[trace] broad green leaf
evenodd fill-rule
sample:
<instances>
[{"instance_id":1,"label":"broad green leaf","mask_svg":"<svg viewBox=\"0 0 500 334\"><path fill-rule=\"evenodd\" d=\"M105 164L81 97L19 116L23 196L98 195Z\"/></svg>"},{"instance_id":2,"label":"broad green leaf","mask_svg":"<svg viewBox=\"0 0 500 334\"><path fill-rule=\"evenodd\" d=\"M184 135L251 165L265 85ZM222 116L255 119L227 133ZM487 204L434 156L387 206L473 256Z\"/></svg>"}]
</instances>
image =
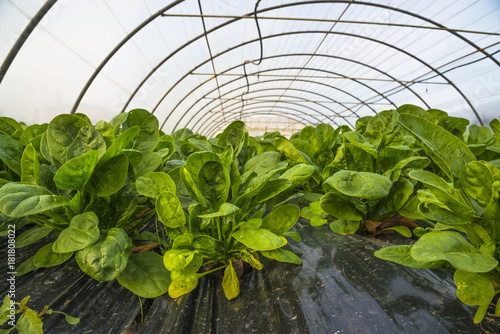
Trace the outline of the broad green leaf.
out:
<instances>
[{"instance_id":1,"label":"broad green leaf","mask_svg":"<svg viewBox=\"0 0 500 334\"><path fill-rule=\"evenodd\" d=\"M185 167L190 175L194 180L197 180L198 175L201 168L208 162L214 161L222 164L220 157L216 153L212 152L196 152L189 156L185 163Z\"/></svg>"},{"instance_id":2,"label":"broad green leaf","mask_svg":"<svg viewBox=\"0 0 500 334\"><path fill-rule=\"evenodd\" d=\"M34 310L28 308L24 312L20 317L16 323L16 327L19 333L24 334L43 334L43 323Z\"/></svg>"},{"instance_id":3,"label":"broad green leaf","mask_svg":"<svg viewBox=\"0 0 500 334\"><path fill-rule=\"evenodd\" d=\"M278 179L271 180L265 183L263 187L255 197L254 201L257 203L261 203L266 201L272 198L286 190L290 188L292 184L289 180L285 179L278 178Z\"/></svg>"},{"instance_id":4,"label":"broad green leaf","mask_svg":"<svg viewBox=\"0 0 500 334\"><path fill-rule=\"evenodd\" d=\"M390 178L393 182L397 181L400 177L400 176L404 169L410 169L408 170L417 169L423 169L429 165L431 161L426 157L421 157L416 156L407 158L400 161L392 168Z\"/></svg>"},{"instance_id":5,"label":"broad green leaf","mask_svg":"<svg viewBox=\"0 0 500 334\"><path fill-rule=\"evenodd\" d=\"M203 263L203 256L196 251L192 251L186 250L188 251L184 251L184 256L186 256L187 262L179 269L171 270L171 280L176 281L188 279L192 279L194 275L198 272ZM168 256L164 256L164 263L169 271L168 261L173 260ZM175 251L180 251L179 249Z\"/></svg>"},{"instance_id":6,"label":"broad green leaf","mask_svg":"<svg viewBox=\"0 0 500 334\"><path fill-rule=\"evenodd\" d=\"M394 182L389 194L384 200L385 206L389 212L396 212L404 206L410 197L413 193L413 189L414 189L413 185L410 180L404 177L400 177L396 182Z\"/></svg>"},{"instance_id":7,"label":"broad green leaf","mask_svg":"<svg viewBox=\"0 0 500 334\"><path fill-rule=\"evenodd\" d=\"M226 267L224 271L224 275L222 283L223 290L226 297L229 300L236 298L239 295L240 289L239 281L236 272L233 267L232 265L232 261L230 261L228 265Z\"/></svg>"},{"instance_id":8,"label":"broad green leaf","mask_svg":"<svg viewBox=\"0 0 500 334\"><path fill-rule=\"evenodd\" d=\"M203 234L208 234L206 233L205 232L206 226L204 226L204 219L197 216L208 214L213 212L208 208L206 208L200 204L197 204L192 207L192 210L190 210L189 219L189 231L195 236ZM158 207L157 205L157 209L158 211Z\"/></svg>"},{"instance_id":9,"label":"broad green leaf","mask_svg":"<svg viewBox=\"0 0 500 334\"><path fill-rule=\"evenodd\" d=\"M416 116L405 114L399 115L399 121L419 142L426 153L441 169L448 177L452 182L455 177L459 175L461 170L467 163L476 159L468 147L459 139L441 127Z\"/></svg>"},{"instance_id":10,"label":"broad green leaf","mask_svg":"<svg viewBox=\"0 0 500 334\"><path fill-rule=\"evenodd\" d=\"M58 191L55 183L54 180L53 180L57 171L56 167L53 165L42 164L40 168L39 174L40 186L41 186L55 193L56 192Z\"/></svg>"},{"instance_id":11,"label":"broad green leaf","mask_svg":"<svg viewBox=\"0 0 500 334\"><path fill-rule=\"evenodd\" d=\"M94 150L69 160L58 169L54 177L54 180L58 188L64 190L82 190L86 183L92 175L99 158L99 151Z\"/></svg>"},{"instance_id":12,"label":"broad green leaf","mask_svg":"<svg viewBox=\"0 0 500 334\"><path fill-rule=\"evenodd\" d=\"M145 196L156 199L162 192L167 191L176 194L176 188L175 184L169 175L165 173L161 172L150 172L136 179L136 188L138 193Z\"/></svg>"},{"instance_id":13,"label":"broad green leaf","mask_svg":"<svg viewBox=\"0 0 500 334\"><path fill-rule=\"evenodd\" d=\"M71 258L74 252L62 253L55 253L52 249L54 243L49 243L40 249L36 254L33 259L33 264L37 267L50 267L55 266L61 264L65 262Z\"/></svg>"},{"instance_id":14,"label":"broad green leaf","mask_svg":"<svg viewBox=\"0 0 500 334\"><path fill-rule=\"evenodd\" d=\"M172 271L178 271L182 270L188 266L195 258L195 255L199 252L195 251L192 251L188 249L170 249L164 254L163 259L163 263L167 270ZM180 237L179 235L176 239Z\"/></svg>"},{"instance_id":15,"label":"broad green leaf","mask_svg":"<svg viewBox=\"0 0 500 334\"><path fill-rule=\"evenodd\" d=\"M413 115L431 122L434 122L435 120L431 113L430 113L422 108L414 105L409 104L405 104L397 108L397 111L401 114L408 114Z\"/></svg>"},{"instance_id":16,"label":"broad green leaf","mask_svg":"<svg viewBox=\"0 0 500 334\"><path fill-rule=\"evenodd\" d=\"M500 195L500 181L495 181L492 186L493 191L492 192L493 194L489 204L488 205L485 209L484 216L485 219L489 219L496 220L500 217L500 203L499 199Z\"/></svg>"},{"instance_id":17,"label":"broad green leaf","mask_svg":"<svg viewBox=\"0 0 500 334\"><path fill-rule=\"evenodd\" d=\"M125 183L127 176L129 161L125 154L120 154L108 160L95 169L92 175L86 185L87 190L99 196L109 196L119 191Z\"/></svg>"},{"instance_id":18,"label":"broad green leaf","mask_svg":"<svg viewBox=\"0 0 500 334\"><path fill-rule=\"evenodd\" d=\"M166 293L170 284L171 284L170 273L164 266L162 256L153 252L142 252L131 255L124 271L117 276L117 279L120 284L140 297L149 298L156 298Z\"/></svg>"},{"instance_id":19,"label":"broad green leaf","mask_svg":"<svg viewBox=\"0 0 500 334\"><path fill-rule=\"evenodd\" d=\"M28 184L14 183L10 183L0 187L0 211L9 216L14 217L21 217L40 213L58 208L68 204L70 200L65 197L59 196L40 186Z\"/></svg>"},{"instance_id":20,"label":"broad green leaf","mask_svg":"<svg viewBox=\"0 0 500 334\"><path fill-rule=\"evenodd\" d=\"M316 143L316 148L320 148L324 143L328 141L330 136L334 133L334 128L329 124L321 123L316 125L315 131Z\"/></svg>"},{"instance_id":21,"label":"broad green leaf","mask_svg":"<svg viewBox=\"0 0 500 334\"><path fill-rule=\"evenodd\" d=\"M192 243L194 236L193 234L189 233L185 233L175 238L172 247L172 249L188 249L192 247Z\"/></svg>"},{"instance_id":22,"label":"broad green leaf","mask_svg":"<svg viewBox=\"0 0 500 334\"><path fill-rule=\"evenodd\" d=\"M275 234L266 229L258 228L247 228L245 229L241 229L233 233L232 235L235 239L251 249L256 250L262 251L275 249L283 246L287 243L286 239Z\"/></svg>"},{"instance_id":23,"label":"broad green leaf","mask_svg":"<svg viewBox=\"0 0 500 334\"><path fill-rule=\"evenodd\" d=\"M141 161L137 164L133 165L136 177L139 177L151 172L153 172L159 168L162 163L162 159L161 155L155 152L143 152L143 157Z\"/></svg>"},{"instance_id":24,"label":"broad green leaf","mask_svg":"<svg viewBox=\"0 0 500 334\"><path fill-rule=\"evenodd\" d=\"M279 173L282 170L286 168L287 164L285 163L280 163L276 168L265 174L254 178L255 174L256 173L252 173L250 177L240 186L240 190L236 196L238 198L234 202L237 207L243 207L244 203L259 194L271 179L275 178L275 175ZM266 198L269 194L269 191L262 192L262 197L260 197L261 200ZM281 187L286 183L279 183ZM244 190L244 192L240 197L240 195Z\"/></svg>"},{"instance_id":25,"label":"broad green leaf","mask_svg":"<svg viewBox=\"0 0 500 334\"><path fill-rule=\"evenodd\" d=\"M7 234L12 234L13 230L18 231L24 226L28 223L28 221L27 217L20 217L18 218L10 217L2 213L0 213L0 237L4 237L9 235ZM16 243L18 242L18 238L16 238ZM14 228L10 227L14 225Z\"/></svg>"},{"instance_id":26,"label":"broad green leaf","mask_svg":"<svg viewBox=\"0 0 500 334\"><path fill-rule=\"evenodd\" d=\"M474 324L478 324L483 320L486 315L489 305L480 305L477 310L475 315L473 321Z\"/></svg>"},{"instance_id":27,"label":"broad green leaf","mask_svg":"<svg viewBox=\"0 0 500 334\"><path fill-rule=\"evenodd\" d=\"M323 124L318 124L317 128L316 126L316 131L317 143L321 145L319 147L317 150L319 153L332 148L335 144L342 127L339 127L333 131L329 133L326 137L320 133L323 130L319 127ZM321 143L321 137L323 137L322 141Z\"/></svg>"},{"instance_id":28,"label":"broad green leaf","mask_svg":"<svg viewBox=\"0 0 500 334\"><path fill-rule=\"evenodd\" d=\"M9 309L11 305L11 300L8 296L7 294L6 294L3 300L3 302L0 308L0 325L2 325L10 319L9 315L10 313Z\"/></svg>"},{"instance_id":29,"label":"broad green leaf","mask_svg":"<svg viewBox=\"0 0 500 334\"><path fill-rule=\"evenodd\" d=\"M297 255L290 251L279 248L279 249L272 250L268 251L261 251L262 255L268 258L282 262L292 263L298 265L302 264L302 261Z\"/></svg>"},{"instance_id":30,"label":"broad green leaf","mask_svg":"<svg viewBox=\"0 0 500 334\"><path fill-rule=\"evenodd\" d=\"M256 270L261 270L263 269L263 265L262 264L254 255L255 254L256 256L256 253L253 254L246 250L242 250L241 255L242 260L246 262L252 266L252 267L258 269Z\"/></svg>"},{"instance_id":31,"label":"broad green leaf","mask_svg":"<svg viewBox=\"0 0 500 334\"><path fill-rule=\"evenodd\" d=\"M77 136L72 142L67 149L66 157L66 161L82 155L90 151L98 151L100 156L102 156L106 150L106 143L100 132L90 125L91 126L85 126L80 129Z\"/></svg>"},{"instance_id":32,"label":"broad green leaf","mask_svg":"<svg viewBox=\"0 0 500 334\"><path fill-rule=\"evenodd\" d=\"M71 325L75 325L79 323L80 322L80 318L69 316L71 315L65 314L65 319L67 323Z\"/></svg>"},{"instance_id":33,"label":"broad green leaf","mask_svg":"<svg viewBox=\"0 0 500 334\"><path fill-rule=\"evenodd\" d=\"M127 147L133 149L143 152L148 151L153 151L156 147L159 141L159 124L157 118L146 110L142 109L135 109L130 111L126 120L122 125L123 129L126 130L136 126L140 126L140 130L138 134Z\"/></svg>"},{"instance_id":34,"label":"broad green leaf","mask_svg":"<svg viewBox=\"0 0 500 334\"><path fill-rule=\"evenodd\" d=\"M412 170L408 175L413 179L419 181L430 189L437 199L447 206L451 210L465 218L470 218L476 213L465 204L459 191L455 189L443 179L431 172L423 170Z\"/></svg>"},{"instance_id":35,"label":"broad green leaf","mask_svg":"<svg viewBox=\"0 0 500 334\"><path fill-rule=\"evenodd\" d=\"M117 137L113 143L106 151L102 157L100 158L99 163L100 164L121 153L124 148L137 136L141 129L139 126L135 126L128 129L123 132Z\"/></svg>"},{"instance_id":36,"label":"broad green leaf","mask_svg":"<svg viewBox=\"0 0 500 334\"><path fill-rule=\"evenodd\" d=\"M492 129L495 136L498 141L500 142L500 120L497 118L495 118L489 123L491 128Z\"/></svg>"},{"instance_id":37,"label":"broad green leaf","mask_svg":"<svg viewBox=\"0 0 500 334\"><path fill-rule=\"evenodd\" d=\"M311 227L312 226L321 226L327 223L328 221L327 219L320 217L322 216L314 215L310 220Z\"/></svg>"},{"instance_id":38,"label":"broad green leaf","mask_svg":"<svg viewBox=\"0 0 500 334\"><path fill-rule=\"evenodd\" d=\"M180 149L178 149L178 150L184 159L188 158L191 155L196 152L202 152L203 150L196 145L190 142L185 142L180 145Z\"/></svg>"},{"instance_id":39,"label":"broad green leaf","mask_svg":"<svg viewBox=\"0 0 500 334\"><path fill-rule=\"evenodd\" d=\"M277 235L282 235L293 227L297 221L300 215L300 209L298 206L291 204L286 204L273 209L269 214L265 216L262 222L261 228L266 229Z\"/></svg>"},{"instance_id":40,"label":"broad green leaf","mask_svg":"<svg viewBox=\"0 0 500 334\"><path fill-rule=\"evenodd\" d=\"M396 246L391 246L382 248L376 251L374 255L379 258L390 261L410 267L416 268L429 269L434 269L440 267L444 264L444 261L436 261L428 262L418 261L414 259L411 255L411 251L412 245L398 245Z\"/></svg>"},{"instance_id":41,"label":"broad green leaf","mask_svg":"<svg viewBox=\"0 0 500 334\"><path fill-rule=\"evenodd\" d=\"M90 123L78 116L70 114L61 114L52 119L48 126L45 137L51 154L56 160L63 164L67 161L67 155L69 147L77 136L81 128L92 125Z\"/></svg>"},{"instance_id":42,"label":"broad green leaf","mask_svg":"<svg viewBox=\"0 0 500 334\"><path fill-rule=\"evenodd\" d=\"M455 268L467 271L480 273L490 271L496 267L499 263L492 257L486 257L479 253L460 233L452 231L438 231L424 234L413 246L411 252L412 257L419 261L432 261L445 260L451 263Z\"/></svg>"},{"instance_id":43,"label":"broad green leaf","mask_svg":"<svg viewBox=\"0 0 500 334\"><path fill-rule=\"evenodd\" d=\"M314 154L315 150L314 146L307 141L302 139L298 139L296 138L294 139L290 139L290 142L298 151L303 153L311 159L314 158Z\"/></svg>"},{"instance_id":44,"label":"broad green leaf","mask_svg":"<svg viewBox=\"0 0 500 334\"><path fill-rule=\"evenodd\" d=\"M435 203L429 202L421 202L418 208L421 214L426 218L435 221L441 222L450 225L461 225L473 222L470 218L459 215L454 212Z\"/></svg>"},{"instance_id":45,"label":"broad green leaf","mask_svg":"<svg viewBox=\"0 0 500 334\"><path fill-rule=\"evenodd\" d=\"M18 266L15 270L16 274L13 276L21 276L32 271L37 268L34 264L33 262L35 255L34 255L30 257Z\"/></svg>"},{"instance_id":46,"label":"broad green leaf","mask_svg":"<svg viewBox=\"0 0 500 334\"><path fill-rule=\"evenodd\" d=\"M402 235L403 236L410 238L412 237L412 232L408 227L404 226L393 226L391 227L382 229L381 231L385 231L390 230L395 231Z\"/></svg>"},{"instance_id":47,"label":"broad green leaf","mask_svg":"<svg viewBox=\"0 0 500 334\"><path fill-rule=\"evenodd\" d=\"M100 234L99 227L99 220L94 212L86 212L75 216L71 219L69 227L68 227L61 232L53 245L53 251L57 253L66 253L80 250L95 243L99 238Z\"/></svg>"},{"instance_id":48,"label":"broad green leaf","mask_svg":"<svg viewBox=\"0 0 500 334\"><path fill-rule=\"evenodd\" d=\"M160 194L156 200L156 208L159 219L164 224L168 227L172 228L181 227L185 225L186 221L185 215L183 211L179 200L173 192L165 191Z\"/></svg>"},{"instance_id":49,"label":"broad green leaf","mask_svg":"<svg viewBox=\"0 0 500 334\"><path fill-rule=\"evenodd\" d=\"M110 120L109 124L113 129L115 134L117 133L120 128L121 125L127 120L129 113L130 112L124 112L126 113L121 113L115 116Z\"/></svg>"},{"instance_id":50,"label":"broad green leaf","mask_svg":"<svg viewBox=\"0 0 500 334\"><path fill-rule=\"evenodd\" d=\"M351 234L355 233L359 228L360 222L361 221L351 220L338 219L333 221L330 224L330 228L334 233L342 235Z\"/></svg>"},{"instance_id":51,"label":"broad green leaf","mask_svg":"<svg viewBox=\"0 0 500 334\"><path fill-rule=\"evenodd\" d=\"M0 134L0 160L9 168L18 175L21 176L22 172L21 171L21 163L20 163L22 156L23 150L23 146L17 142L17 141L6 135Z\"/></svg>"},{"instance_id":52,"label":"broad green leaf","mask_svg":"<svg viewBox=\"0 0 500 334\"><path fill-rule=\"evenodd\" d=\"M288 163L292 166L300 164L308 164L308 162L302 154L284 137L279 136L274 139L274 143L276 148L281 154L285 156Z\"/></svg>"},{"instance_id":53,"label":"broad green leaf","mask_svg":"<svg viewBox=\"0 0 500 334\"><path fill-rule=\"evenodd\" d=\"M210 236L206 235L201 235L195 237L192 242L192 245L194 249L207 256L212 260L219 262L225 261L227 258L227 247L225 242L216 239Z\"/></svg>"},{"instance_id":54,"label":"broad green leaf","mask_svg":"<svg viewBox=\"0 0 500 334\"><path fill-rule=\"evenodd\" d=\"M175 299L194 290L198 284L198 280L197 276L193 276L193 280L181 281L173 281L170 285L168 289L168 293L171 298Z\"/></svg>"},{"instance_id":55,"label":"broad green leaf","mask_svg":"<svg viewBox=\"0 0 500 334\"><path fill-rule=\"evenodd\" d=\"M200 218L212 218L226 216L231 214L239 210L240 209L236 206L230 203L224 203L219 207L219 211L212 213L200 215L197 216Z\"/></svg>"},{"instance_id":56,"label":"broad green leaf","mask_svg":"<svg viewBox=\"0 0 500 334\"><path fill-rule=\"evenodd\" d=\"M194 135L194 134L191 129L186 128L182 128L177 130L172 133L172 137L173 137L175 141L183 141Z\"/></svg>"},{"instance_id":57,"label":"broad green leaf","mask_svg":"<svg viewBox=\"0 0 500 334\"><path fill-rule=\"evenodd\" d=\"M51 227L43 226L42 227L38 227L32 228L24 232L17 237L16 240L15 248L22 248L34 243L39 240L40 240L50 233L53 229Z\"/></svg>"},{"instance_id":58,"label":"broad green leaf","mask_svg":"<svg viewBox=\"0 0 500 334\"><path fill-rule=\"evenodd\" d=\"M304 183L311 178L315 171L315 167L307 164L300 164L292 167L280 176L279 178L289 180L294 187L300 185Z\"/></svg>"},{"instance_id":59,"label":"broad green leaf","mask_svg":"<svg viewBox=\"0 0 500 334\"><path fill-rule=\"evenodd\" d=\"M122 229L118 228L109 228L105 237L101 236L97 242L93 245L76 252L75 258L81 270L93 278L99 281L110 281L114 279L126 268L132 247L132 243L126 232Z\"/></svg>"},{"instance_id":60,"label":"broad green leaf","mask_svg":"<svg viewBox=\"0 0 500 334\"><path fill-rule=\"evenodd\" d=\"M19 139L23 130L23 128L20 123L19 123L15 120L9 117L0 117L0 133L4 133L14 138L15 139Z\"/></svg>"},{"instance_id":61,"label":"broad green leaf","mask_svg":"<svg viewBox=\"0 0 500 334\"><path fill-rule=\"evenodd\" d=\"M230 177L228 172L219 162L209 161L203 165L199 172L197 179L198 181L197 185L200 192L207 201L208 204L213 211L218 211L219 207L227 200L230 188Z\"/></svg>"},{"instance_id":62,"label":"broad green leaf","mask_svg":"<svg viewBox=\"0 0 500 334\"><path fill-rule=\"evenodd\" d=\"M333 193L327 193L322 197L320 201L321 207L325 212L339 219L357 221L364 219L364 213L360 210L352 203L344 197Z\"/></svg>"},{"instance_id":63,"label":"broad green leaf","mask_svg":"<svg viewBox=\"0 0 500 334\"><path fill-rule=\"evenodd\" d=\"M392 183L390 179L382 175L368 172L360 172L345 170L336 173L323 182L326 183L345 195L366 199L377 199L382 198L388 195L392 185Z\"/></svg>"},{"instance_id":64,"label":"broad green leaf","mask_svg":"<svg viewBox=\"0 0 500 334\"><path fill-rule=\"evenodd\" d=\"M48 125L47 123L42 123L44 124L34 124L29 126L25 129L24 130L20 137L19 141L22 145L26 146L35 138L43 134L44 134L47 129Z\"/></svg>"},{"instance_id":65,"label":"broad green leaf","mask_svg":"<svg viewBox=\"0 0 500 334\"><path fill-rule=\"evenodd\" d=\"M456 270L454 276L454 280L457 287L457 296L462 302L468 305L489 305L495 295L495 291L491 279L488 275L480 273L475 273L462 270Z\"/></svg>"},{"instance_id":66,"label":"broad green leaf","mask_svg":"<svg viewBox=\"0 0 500 334\"><path fill-rule=\"evenodd\" d=\"M496 181L500 181L500 169L484 161L475 161L467 163L461 173L461 180L464 191L472 198L478 202L478 203L483 209L487 207L490 202L493 195L493 183Z\"/></svg>"},{"instance_id":67,"label":"broad green leaf","mask_svg":"<svg viewBox=\"0 0 500 334\"><path fill-rule=\"evenodd\" d=\"M218 145L224 147L228 145L232 146L234 152L234 156L237 157L243 147L245 138L245 134L244 123L240 121L234 121L225 128L223 132L219 137L218 141Z\"/></svg>"},{"instance_id":68,"label":"broad green leaf","mask_svg":"<svg viewBox=\"0 0 500 334\"><path fill-rule=\"evenodd\" d=\"M40 152L42 157L51 164L53 164L59 166L62 164L56 160L53 159L52 154L50 150L50 148L48 144L48 135L46 131L42 136L40 143Z\"/></svg>"},{"instance_id":69,"label":"broad green leaf","mask_svg":"<svg viewBox=\"0 0 500 334\"><path fill-rule=\"evenodd\" d=\"M100 120L100 121L96 123L95 128L101 134L104 139L106 144L106 148L109 148L114 142L116 138L115 137L115 133L113 127L107 122L103 120Z\"/></svg>"},{"instance_id":70,"label":"broad green leaf","mask_svg":"<svg viewBox=\"0 0 500 334\"><path fill-rule=\"evenodd\" d=\"M36 151L32 144L29 144L24 150L21 160L21 182L35 184L40 185L39 174L40 168L40 164L38 160L38 156Z\"/></svg>"},{"instance_id":71,"label":"broad green leaf","mask_svg":"<svg viewBox=\"0 0 500 334\"><path fill-rule=\"evenodd\" d=\"M401 127L398 123L398 119L399 113L395 110L386 110L376 114L368 123L366 129L367 130L365 133L369 131L377 131L381 133L383 137L383 147L388 146L398 146L402 144L404 140Z\"/></svg>"},{"instance_id":72,"label":"broad green leaf","mask_svg":"<svg viewBox=\"0 0 500 334\"><path fill-rule=\"evenodd\" d=\"M439 124L445 129L454 135L461 139L463 139L463 134L465 133L466 129L470 122L469 120L459 117L446 116L441 119L441 120Z\"/></svg>"},{"instance_id":73,"label":"broad green leaf","mask_svg":"<svg viewBox=\"0 0 500 334\"><path fill-rule=\"evenodd\" d=\"M378 158L377 163L377 167L382 171L392 170L398 163L414 156L413 150L406 146L386 146L380 151Z\"/></svg>"},{"instance_id":74,"label":"broad green leaf","mask_svg":"<svg viewBox=\"0 0 500 334\"><path fill-rule=\"evenodd\" d=\"M303 128L302 129L299 134L299 139L307 142L313 147L317 146L316 131L315 127L311 126L307 126Z\"/></svg>"},{"instance_id":75,"label":"broad green leaf","mask_svg":"<svg viewBox=\"0 0 500 334\"><path fill-rule=\"evenodd\" d=\"M364 151L372 156L376 158L378 157L379 153L374 145L373 145L360 134L360 133L352 131L350 131L343 134L345 139L354 146Z\"/></svg>"}]
</instances>

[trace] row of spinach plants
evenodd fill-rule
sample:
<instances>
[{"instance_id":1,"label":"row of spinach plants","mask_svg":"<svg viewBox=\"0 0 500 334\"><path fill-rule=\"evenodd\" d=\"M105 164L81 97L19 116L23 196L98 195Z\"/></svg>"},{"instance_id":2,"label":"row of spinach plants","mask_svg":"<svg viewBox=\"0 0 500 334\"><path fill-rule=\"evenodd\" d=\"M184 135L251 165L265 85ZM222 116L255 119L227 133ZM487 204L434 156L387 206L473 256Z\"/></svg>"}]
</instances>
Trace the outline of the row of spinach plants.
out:
<instances>
[{"instance_id":1,"label":"row of spinach plants","mask_svg":"<svg viewBox=\"0 0 500 334\"><path fill-rule=\"evenodd\" d=\"M386 247L374 253L377 257L411 267L431 269L443 266L453 268L458 298L466 304L478 306L474 322L479 324L500 288L500 269L497 264L500 257L500 120L492 119L490 127L471 125L465 118L453 117L440 110L427 110L411 105L405 105L395 110L382 111L376 115L358 119L355 130L343 125L330 133L338 139L324 150L324 128L305 128L289 141L301 155L309 157L322 171L321 195L312 196L310 205L303 208L301 214L316 227L329 222L332 231L339 234L361 233L367 235L384 233L388 230L394 230L410 238L413 234L419 239L412 245ZM494 315L500 315L500 304L498 300Z\"/></svg>"},{"instance_id":2,"label":"row of spinach plants","mask_svg":"<svg viewBox=\"0 0 500 334\"><path fill-rule=\"evenodd\" d=\"M500 176L500 121L492 120L491 128L471 125L466 132L469 121L435 109L425 110L415 106L405 106L358 119L355 129L321 124L306 127L288 139L275 132L255 137L250 136L240 121L233 122L220 134L210 140L185 128L168 135L158 130L158 120L147 111L139 109L118 116L109 122L100 121L95 126L83 115L59 115L48 124L27 126L7 118L0 119L1 168L0 209L2 213L2 230L9 224L33 226L17 238L16 247L27 246L54 232L58 239L43 247L16 270L21 274L37 268L62 264L74 255L82 271L100 281L116 280L139 296L151 298L167 293L174 298L190 292L197 286L199 277L223 269L222 287L228 300L238 296L242 263L262 270L261 256L300 265L301 259L284 248L288 238L300 241L300 235L290 230L300 216L310 219L312 226L328 225L337 234L378 234L393 230L410 237L412 232L420 238L414 245L386 247L374 253L378 257L416 268L452 267L456 269L457 296L466 304L480 306L474 322L481 321L500 284L498 262L500 240L498 236ZM157 235L140 229L155 214L162 223L157 225ZM292 201L300 201L302 209L295 205ZM413 219L422 222L418 228Z\"/></svg>"}]
</instances>

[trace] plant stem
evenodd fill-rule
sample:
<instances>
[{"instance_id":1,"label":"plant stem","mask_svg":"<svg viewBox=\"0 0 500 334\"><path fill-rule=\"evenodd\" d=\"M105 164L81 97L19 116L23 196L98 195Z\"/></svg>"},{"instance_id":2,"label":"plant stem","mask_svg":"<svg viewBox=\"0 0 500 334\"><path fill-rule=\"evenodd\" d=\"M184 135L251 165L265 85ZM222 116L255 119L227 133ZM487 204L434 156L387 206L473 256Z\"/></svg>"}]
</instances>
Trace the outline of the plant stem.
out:
<instances>
[{"instance_id":1,"label":"plant stem","mask_svg":"<svg viewBox=\"0 0 500 334\"><path fill-rule=\"evenodd\" d=\"M481 238L470 224L464 224L463 227L472 244L477 248L483 244L484 243L482 239Z\"/></svg>"},{"instance_id":2,"label":"plant stem","mask_svg":"<svg viewBox=\"0 0 500 334\"><path fill-rule=\"evenodd\" d=\"M55 225L51 222L44 218L36 216L29 216L31 220L37 224L42 226L46 226L50 227L59 233L60 232L63 230L59 226Z\"/></svg>"},{"instance_id":3,"label":"plant stem","mask_svg":"<svg viewBox=\"0 0 500 334\"><path fill-rule=\"evenodd\" d=\"M223 241L224 237L222 231L222 221L221 217L217 217L216 220L217 224L217 228L218 238L219 240Z\"/></svg>"},{"instance_id":4,"label":"plant stem","mask_svg":"<svg viewBox=\"0 0 500 334\"><path fill-rule=\"evenodd\" d=\"M202 277L216 271L224 268L228 266L227 264L222 266L221 266L211 270L205 272L201 274L200 273L198 277Z\"/></svg>"}]
</instances>

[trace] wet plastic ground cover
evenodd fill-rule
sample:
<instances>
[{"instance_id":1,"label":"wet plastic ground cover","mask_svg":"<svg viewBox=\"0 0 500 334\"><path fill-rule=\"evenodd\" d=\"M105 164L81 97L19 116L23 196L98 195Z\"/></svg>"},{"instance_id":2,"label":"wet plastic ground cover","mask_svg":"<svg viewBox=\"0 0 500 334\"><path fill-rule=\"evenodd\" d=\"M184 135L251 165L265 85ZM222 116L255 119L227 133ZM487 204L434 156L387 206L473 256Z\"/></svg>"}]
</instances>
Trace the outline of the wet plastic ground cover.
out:
<instances>
[{"instance_id":1,"label":"wet plastic ground cover","mask_svg":"<svg viewBox=\"0 0 500 334\"><path fill-rule=\"evenodd\" d=\"M330 232L327 227L314 228L301 218L294 228L302 237L302 242L291 242L286 246L302 258L303 264L299 266L265 259L263 271L252 270L241 279L241 295L237 298L228 302L217 278L213 275L203 277L195 291L175 300L165 295L152 300L143 300L143 322L141 323L141 309L138 297L114 281L106 283L96 281L81 272L74 260L53 268L39 269L16 279L16 294L21 298L30 294L30 307L40 310L46 305L82 319L76 327L66 324L62 315L46 316L43 329L48 333L224 333L232 332L261 333L460 333L500 332L500 325L488 316L479 326L471 323L476 309L463 304L456 296L452 273L445 268L434 270L414 269L376 258L372 253L381 247L408 241L396 235L368 238L358 235L340 236ZM18 261L22 260L36 253L36 246L18 250ZM2 280L0 292L5 294L8 288L6 281ZM7 272L3 264L1 272ZM2 251L8 249L0 244Z\"/></svg>"}]
</instances>

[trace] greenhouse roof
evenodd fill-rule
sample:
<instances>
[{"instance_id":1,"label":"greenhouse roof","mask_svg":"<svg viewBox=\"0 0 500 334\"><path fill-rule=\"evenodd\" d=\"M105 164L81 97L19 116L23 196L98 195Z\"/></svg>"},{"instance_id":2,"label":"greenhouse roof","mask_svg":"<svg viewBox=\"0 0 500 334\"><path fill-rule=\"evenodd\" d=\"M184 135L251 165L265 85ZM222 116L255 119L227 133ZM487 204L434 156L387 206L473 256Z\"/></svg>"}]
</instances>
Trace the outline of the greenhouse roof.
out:
<instances>
[{"instance_id":1,"label":"greenhouse roof","mask_svg":"<svg viewBox=\"0 0 500 334\"><path fill-rule=\"evenodd\" d=\"M94 121L110 119L119 113L142 107L155 114L166 134L184 127L211 137L235 119L243 119L252 132L279 131L292 133L304 126L322 123L355 125L356 119L405 104L415 104L427 109L434 108L447 111L450 115L468 118L472 123L485 124L499 115L497 109L500 104L500 2L492 0L463 1L341 1L216 1L102 0L74 1L10 0L0 2L0 115L12 117L29 124L47 122L60 113L85 113Z\"/></svg>"}]
</instances>

